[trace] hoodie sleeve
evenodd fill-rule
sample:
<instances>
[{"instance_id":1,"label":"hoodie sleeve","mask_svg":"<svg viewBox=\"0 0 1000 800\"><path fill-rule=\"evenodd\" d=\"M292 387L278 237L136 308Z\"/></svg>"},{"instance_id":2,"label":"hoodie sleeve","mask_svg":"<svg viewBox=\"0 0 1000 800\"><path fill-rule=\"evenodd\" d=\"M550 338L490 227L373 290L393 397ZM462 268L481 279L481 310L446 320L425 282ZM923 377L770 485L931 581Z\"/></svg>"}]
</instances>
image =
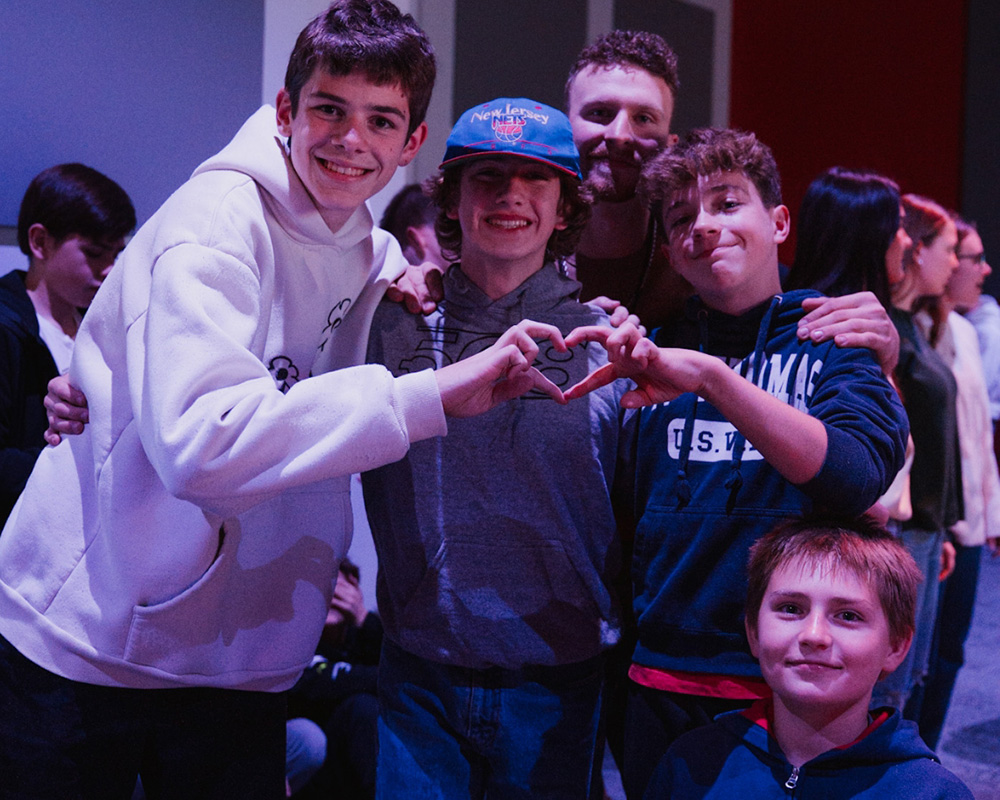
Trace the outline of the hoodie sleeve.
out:
<instances>
[{"instance_id":1,"label":"hoodie sleeve","mask_svg":"<svg viewBox=\"0 0 1000 800\"><path fill-rule=\"evenodd\" d=\"M832 344L827 351L825 362L817 377L809 413L825 424L828 438L827 454L821 470L813 479L799 487L820 504L847 514L860 514L870 508L885 491L903 464L909 427L908 419L898 396L882 374L868 350L861 348L841 349Z\"/></svg>"},{"instance_id":2,"label":"hoodie sleeve","mask_svg":"<svg viewBox=\"0 0 1000 800\"><path fill-rule=\"evenodd\" d=\"M204 245L191 243L169 248L156 260L149 292L148 311L129 325L127 340L130 386L140 437L151 462L170 493L223 516L235 514L288 488L365 470L402 458L411 443L447 431L436 382L431 371L395 378L383 367L371 365L345 368L300 380L283 394L259 356L262 316L269 314L257 273L235 256Z\"/></svg>"}]
</instances>

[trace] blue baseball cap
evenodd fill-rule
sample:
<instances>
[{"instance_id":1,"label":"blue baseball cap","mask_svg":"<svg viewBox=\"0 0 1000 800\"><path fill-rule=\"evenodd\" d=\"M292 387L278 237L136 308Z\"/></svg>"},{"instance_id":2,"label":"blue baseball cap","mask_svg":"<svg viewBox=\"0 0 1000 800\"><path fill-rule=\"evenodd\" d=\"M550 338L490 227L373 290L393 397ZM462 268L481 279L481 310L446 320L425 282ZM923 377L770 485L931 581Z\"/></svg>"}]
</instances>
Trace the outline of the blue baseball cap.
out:
<instances>
[{"instance_id":1,"label":"blue baseball cap","mask_svg":"<svg viewBox=\"0 0 1000 800\"><path fill-rule=\"evenodd\" d=\"M455 124L447 140L445 156L439 167L446 168L476 157L503 155L514 155L548 164L558 170L582 180L579 164L579 155L573 140L571 125L565 114L553 107L524 98L499 98L466 110Z\"/></svg>"}]
</instances>

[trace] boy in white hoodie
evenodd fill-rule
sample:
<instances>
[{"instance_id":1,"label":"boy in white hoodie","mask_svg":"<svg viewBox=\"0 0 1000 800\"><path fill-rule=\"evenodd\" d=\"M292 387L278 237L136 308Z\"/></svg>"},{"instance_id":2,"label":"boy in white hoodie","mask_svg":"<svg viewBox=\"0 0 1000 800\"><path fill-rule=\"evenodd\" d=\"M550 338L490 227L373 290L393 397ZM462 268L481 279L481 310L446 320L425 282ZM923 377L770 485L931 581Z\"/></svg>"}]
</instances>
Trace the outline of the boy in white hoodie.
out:
<instances>
[{"instance_id":1,"label":"boy in white hoodie","mask_svg":"<svg viewBox=\"0 0 1000 800\"><path fill-rule=\"evenodd\" d=\"M325 619L336 571L350 541L349 474L401 458L411 442L446 433L445 415L470 416L535 387L560 400L562 393L530 366L538 349L531 336L563 340L556 329L524 322L480 355L449 368L394 378L383 366L361 366L372 312L386 285L406 267L396 242L374 228L365 201L415 156L427 133L423 119L435 75L431 45L412 19L385 0L340 0L300 34L275 109L258 110L223 151L202 165L137 234L93 303L78 336L70 377L88 398L93 421L82 435L43 453L0 541L0 796L128 798L139 774L149 793L162 797L280 797L284 784L284 712L281 694L309 662Z\"/></svg>"}]
</instances>

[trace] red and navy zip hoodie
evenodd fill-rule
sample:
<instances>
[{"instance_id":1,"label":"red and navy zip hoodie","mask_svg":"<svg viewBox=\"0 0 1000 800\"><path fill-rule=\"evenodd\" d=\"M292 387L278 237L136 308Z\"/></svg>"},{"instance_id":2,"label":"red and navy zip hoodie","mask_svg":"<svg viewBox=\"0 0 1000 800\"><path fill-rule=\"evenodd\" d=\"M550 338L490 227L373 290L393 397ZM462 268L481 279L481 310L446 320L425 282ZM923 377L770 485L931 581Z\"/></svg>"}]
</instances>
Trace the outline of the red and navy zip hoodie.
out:
<instances>
[{"instance_id":1,"label":"red and navy zip hoodie","mask_svg":"<svg viewBox=\"0 0 1000 800\"><path fill-rule=\"evenodd\" d=\"M822 800L862 799L875 800L972 800L973 795L957 777L940 764L935 755L920 738L915 723L903 719L897 710L888 708L875 712L874 720L860 737L848 745L828 751L798 767L792 767L769 731L768 701L759 701L745 711L720 715L715 722L684 734L676 740L658 766L646 791L645 800L712 800L732 798Z\"/></svg>"},{"instance_id":2,"label":"red and navy zip hoodie","mask_svg":"<svg viewBox=\"0 0 1000 800\"><path fill-rule=\"evenodd\" d=\"M819 475L803 485L792 485L709 403L691 393L641 410L627 421L625 468L633 483L624 490L631 493L635 526L633 576L639 640L633 660L639 665L665 670L760 678L759 667L749 652L742 621L747 584L746 565L750 545L782 520L800 517L819 506L847 515L863 513L882 495L902 465L909 426L904 409L869 350L799 341L796 334L803 299L818 293L804 289L776 296L738 317L715 312L693 297L676 325L653 333L657 345L695 349L724 358L742 375L770 393L825 423L829 448Z\"/></svg>"}]
</instances>

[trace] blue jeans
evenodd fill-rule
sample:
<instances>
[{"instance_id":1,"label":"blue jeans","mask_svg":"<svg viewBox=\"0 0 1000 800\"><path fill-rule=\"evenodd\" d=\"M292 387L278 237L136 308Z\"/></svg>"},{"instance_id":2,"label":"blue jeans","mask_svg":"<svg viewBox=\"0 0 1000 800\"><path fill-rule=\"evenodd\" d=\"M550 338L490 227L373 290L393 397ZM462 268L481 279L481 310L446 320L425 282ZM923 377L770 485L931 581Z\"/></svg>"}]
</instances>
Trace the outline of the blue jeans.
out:
<instances>
[{"instance_id":1,"label":"blue jeans","mask_svg":"<svg viewBox=\"0 0 1000 800\"><path fill-rule=\"evenodd\" d=\"M603 658L564 666L474 670L443 665L409 654L387 640L383 644L379 675L379 745L376 798L418 800L490 797L494 800L522 798L587 798L590 784L598 723L603 672Z\"/></svg>"},{"instance_id":2,"label":"blue jeans","mask_svg":"<svg viewBox=\"0 0 1000 800\"><path fill-rule=\"evenodd\" d=\"M925 580L917 588L915 616L915 631L909 652L896 670L875 685L871 707L893 706L902 712L915 686L922 682L927 673L937 614L942 547L945 534L941 531L928 531L917 529L904 529L900 535L900 539L914 559Z\"/></svg>"},{"instance_id":3,"label":"blue jeans","mask_svg":"<svg viewBox=\"0 0 1000 800\"><path fill-rule=\"evenodd\" d=\"M37 667L0 636L0 800L53 800L110 800L131 798L140 773L147 797L160 800L232 797L270 799L284 797L285 695L210 688L136 689L100 686L72 681Z\"/></svg>"}]
</instances>

